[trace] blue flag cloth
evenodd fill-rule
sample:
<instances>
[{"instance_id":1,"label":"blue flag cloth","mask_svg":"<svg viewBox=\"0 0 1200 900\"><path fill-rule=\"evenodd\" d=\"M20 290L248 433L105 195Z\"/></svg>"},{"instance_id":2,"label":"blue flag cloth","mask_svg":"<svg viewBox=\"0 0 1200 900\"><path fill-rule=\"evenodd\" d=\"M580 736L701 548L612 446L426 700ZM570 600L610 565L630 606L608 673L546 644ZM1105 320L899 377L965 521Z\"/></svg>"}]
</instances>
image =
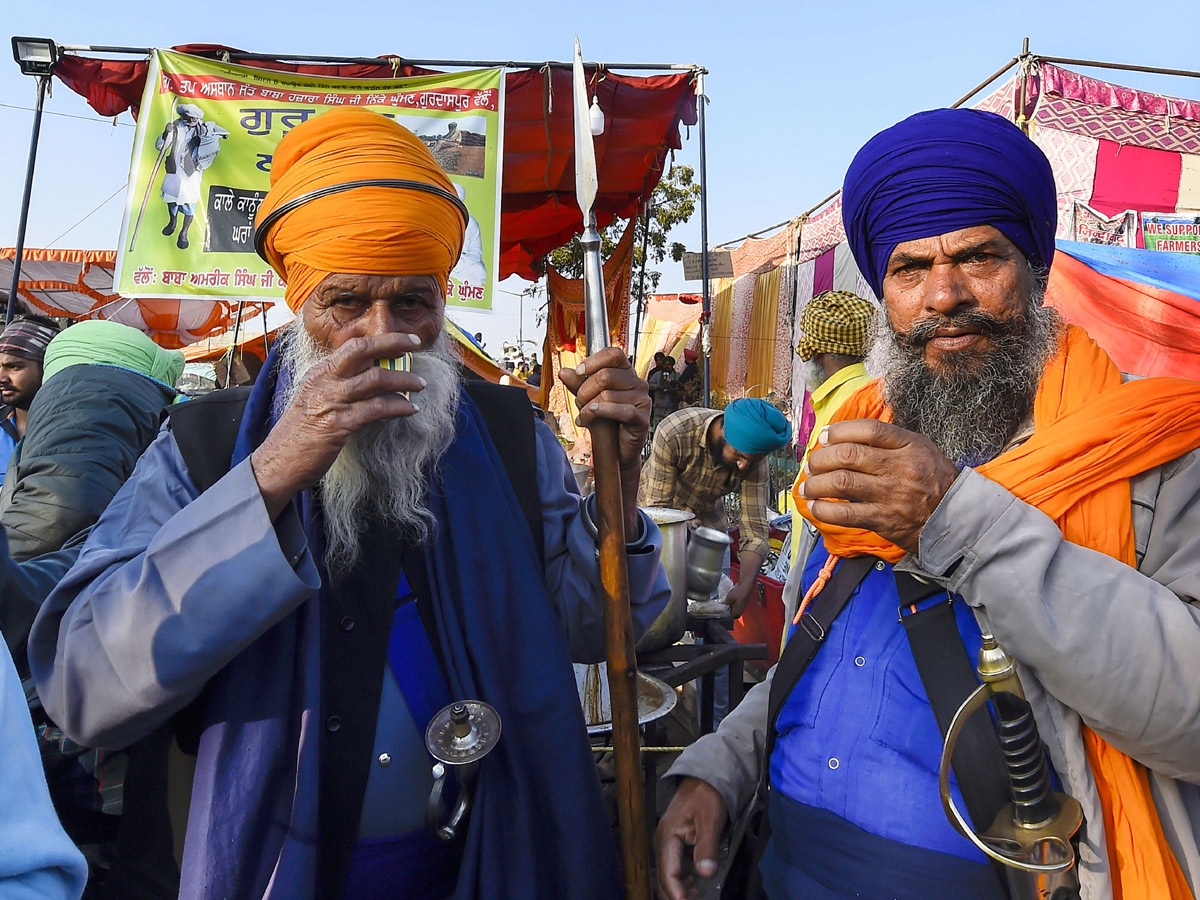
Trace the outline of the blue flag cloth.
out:
<instances>
[{"instance_id":1,"label":"blue flag cloth","mask_svg":"<svg viewBox=\"0 0 1200 900\"><path fill-rule=\"evenodd\" d=\"M622 895L618 861L576 691L567 640L546 587L538 556L515 494L476 407L464 391L459 405L455 440L442 459L428 499L436 522L436 538L424 547L437 641L452 697L484 700L497 708L504 729L494 751L482 761L454 897L458 900L558 900L618 900ZM244 650L209 683L193 796L212 799L193 806L188 835L200 848L185 864L181 897L265 897L269 900L316 900L320 829L317 810L321 701L320 604L327 601L327 588ZM274 350L249 397L233 462L247 457L269 432L275 400L287 380ZM307 491L297 500L311 553L319 557L324 541L318 506Z\"/></svg>"},{"instance_id":2,"label":"blue flag cloth","mask_svg":"<svg viewBox=\"0 0 1200 900\"><path fill-rule=\"evenodd\" d=\"M1057 216L1057 195L1052 169L1043 152L1018 127L999 115L977 109L938 109L918 113L875 135L858 151L844 178L842 214L847 240L860 270L878 297L883 297L882 284L889 258L898 244L980 225L992 225L1012 241L1030 261L1047 268L1052 264Z\"/></svg>"}]
</instances>

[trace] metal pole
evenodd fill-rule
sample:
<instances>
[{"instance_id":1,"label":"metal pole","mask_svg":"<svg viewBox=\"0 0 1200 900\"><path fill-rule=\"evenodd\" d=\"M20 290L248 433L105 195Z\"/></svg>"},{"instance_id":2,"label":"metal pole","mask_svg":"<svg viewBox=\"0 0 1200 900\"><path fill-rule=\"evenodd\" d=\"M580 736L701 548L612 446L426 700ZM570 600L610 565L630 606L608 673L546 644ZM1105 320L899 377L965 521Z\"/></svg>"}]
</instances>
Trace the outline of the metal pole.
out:
<instances>
[{"instance_id":1,"label":"metal pole","mask_svg":"<svg viewBox=\"0 0 1200 900\"><path fill-rule=\"evenodd\" d=\"M234 356L237 350L237 343L241 324L244 301L239 300L233 334L233 341L230 350L229 364L227 365L226 388L231 387L232 368L234 361Z\"/></svg>"},{"instance_id":2,"label":"metal pole","mask_svg":"<svg viewBox=\"0 0 1200 900\"><path fill-rule=\"evenodd\" d=\"M245 52L229 52L228 59L235 62L240 60L372 65L390 65L394 60L403 65L474 68L539 68L544 67L572 69L572 62L547 61L477 60L413 59L398 56L348 57L295 54L280 54ZM704 68L696 64L664 63L634 63L630 62L604 63L586 63L586 66L607 69L705 72ZM70 44L59 44L60 51L89 52L148 56L155 48L106 45ZM216 57L216 53L211 52L197 55Z\"/></svg>"},{"instance_id":3,"label":"metal pole","mask_svg":"<svg viewBox=\"0 0 1200 900\"><path fill-rule=\"evenodd\" d=\"M632 355L636 362L645 297L644 292L647 262L646 255L650 213L652 209L652 197L647 203L643 218L642 262L639 280L637 310L634 322L634 330L632 342Z\"/></svg>"},{"instance_id":4,"label":"metal pole","mask_svg":"<svg viewBox=\"0 0 1200 900\"><path fill-rule=\"evenodd\" d=\"M1029 134L1030 123L1026 115L1026 110L1028 94L1028 81L1030 57L1029 52L1029 37L1024 37L1023 42L1022 53L1020 58L1021 68L1021 75L1014 114L1014 121L1027 136Z\"/></svg>"},{"instance_id":5,"label":"metal pole","mask_svg":"<svg viewBox=\"0 0 1200 900\"><path fill-rule=\"evenodd\" d=\"M703 72L698 72L696 80L698 119L699 161L701 190L700 204L701 218L702 310L701 321L702 383L703 405L708 408L711 404L711 380L710 369L711 347L711 307L709 277L707 202L706 146L705 133L705 106L706 100L703 84Z\"/></svg>"},{"instance_id":6,"label":"metal pole","mask_svg":"<svg viewBox=\"0 0 1200 900\"><path fill-rule=\"evenodd\" d=\"M49 85L50 75L38 76L37 97L26 174L13 260L13 271L6 309L5 323L6 327L13 319L18 291L29 208L45 95Z\"/></svg>"},{"instance_id":7,"label":"metal pole","mask_svg":"<svg viewBox=\"0 0 1200 900\"><path fill-rule=\"evenodd\" d=\"M965 103L986 87L995 81L1010 70L1019 61L1019 57L1014 57L1003 66L990 76L964 95L957 101L951 105L951 108L957 108Z\"/></svg>"},{"instance_id":8,"label":"metal pole","mask_svg":"<svg viewBox=\"0 0 1200 900\"><path fill-rule=\"evenodd\" d=\"M271 304L270 301L264 301L262 308L263 325L264 347L264 362L270 351L269 338L269 332L267 316Z\"/></svg>"}]
</instances>

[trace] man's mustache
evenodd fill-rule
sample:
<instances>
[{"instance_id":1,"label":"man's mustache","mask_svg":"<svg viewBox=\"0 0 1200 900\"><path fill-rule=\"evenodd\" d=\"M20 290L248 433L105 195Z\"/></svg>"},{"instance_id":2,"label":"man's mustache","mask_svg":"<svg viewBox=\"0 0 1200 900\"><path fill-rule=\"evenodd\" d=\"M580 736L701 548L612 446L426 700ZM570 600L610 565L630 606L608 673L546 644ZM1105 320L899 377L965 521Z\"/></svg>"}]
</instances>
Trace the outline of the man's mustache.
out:
<instances>
[{"instance_id":1,"label":"man's mustache","mask_svg":"<svg viewBox=\"0 0 1200 900\"><path fill-rule=\"evenodd\" d=\"M907 332L896 332L896 338L902 344L915 349L923 349L928 342L940 333L946 331L967 331L980 334L985 337L993 338L1021 332L1025 329L1024 317L1016 316L1003 320L981 310L968 310L957 314L928 316L915 321Z\"/></svg>"}]
</instances>

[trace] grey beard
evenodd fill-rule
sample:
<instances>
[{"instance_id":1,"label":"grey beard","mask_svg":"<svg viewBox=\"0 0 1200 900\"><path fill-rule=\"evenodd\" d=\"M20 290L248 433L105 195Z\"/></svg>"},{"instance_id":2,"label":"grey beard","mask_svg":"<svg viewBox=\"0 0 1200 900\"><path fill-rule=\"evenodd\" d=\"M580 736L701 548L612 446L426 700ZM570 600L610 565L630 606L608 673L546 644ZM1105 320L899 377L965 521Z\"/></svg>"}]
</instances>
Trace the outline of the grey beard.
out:
<instances>
[{"instance_id":1,"label":"grey beard","mask_svg":"<svg viewBox=\"0 0 1200 900\"><path fill-rule=\"evenodd\" d=\"M318 485L326 539L325 562L328 572L339 577L352 569L359 559L362 535L368 527L393 526L407 540L422 544L433 536L434 520L428 505L428 490L440 459L453 441L462 379L460 365L444 330L435 344L412 355L412 372L425 378L427 385L414 399L421 408L414 416L383 420L367 426L352 435ZM308 371L329 354L309 336L298 317L288 329L282 363L292 375L288 390L281 400L285 407L292 405Z\"/></svg>"},{"instance_id":2,"label":"grey beard","mask_svg":"<svg viewBox=\"0 0 1200 900\"><path fill-rule=\"evenodd\" d=\"M1030 416L1042 372L1058 346L1062 323L1057 311L1043 305L1044 279L1034 272L1034 290L1024 313L1002 321L975 309L952 317L932 316L917 321L907 335L894 332L885 307L873 319L868 352L868 369L882 377L884 398L894 414L895 424L928 437L959 467L980 465L999 455ZM990 338L991 346L984 352L964 351L944 358L936 370L927 366L923 351L934 329L951 325L979 325Z\"/></svg>"},{"instance_id":3,"label":"grey beard","mask_svg":"<svg viewBox=\"0 0 1200 900\"><path fill-rule=\"evenodd\" d=\"M810 393L816 391L827 378L824 367L817 362L815 358L811 358L803 363L802 368L802 374L805 385L807 389Z\"/></svg>"}]
</instances>

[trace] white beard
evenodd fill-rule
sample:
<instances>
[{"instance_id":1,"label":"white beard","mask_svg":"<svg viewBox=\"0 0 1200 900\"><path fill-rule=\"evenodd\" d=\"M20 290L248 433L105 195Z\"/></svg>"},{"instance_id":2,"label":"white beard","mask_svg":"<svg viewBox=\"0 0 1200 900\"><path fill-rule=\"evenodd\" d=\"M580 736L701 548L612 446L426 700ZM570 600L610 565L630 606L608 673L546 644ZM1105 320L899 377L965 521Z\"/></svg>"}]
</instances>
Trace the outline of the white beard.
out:
<instances>
[{"instance_id":1,"label":"white beard","mask_svg":"<svg viewBox=\"0 0 1200 900\"><path fill-rule=\"evenodd\" d=\"M441 458L453 441L462 378L460 367L445 330L433 345L412 355L412 372L425 378L427 386L414 397L421 410L412 416L384 420L367 426L351 436L317 486L322 508L326 540L325 563L329 573L340 576L351 570L359 559L361 536L368 526L394 525L407 540L422 544L432 537L434 520L428 506L428 490ZM298 317L286 332L282 364L292 374L289 389L281 399L285 408L293 403L308 371L330 353L314 343Z\"/></svg>"},{"instance_id":2,"label":"white beard","mask_svg":"<svg viewBox=\"0 0 1200 900\"><path fill-rule=\"evenodd\" d=\"M803 363L802 368L802 376L807 390L811 393L815 391L827 380L827 376L823 367L815 359L811 358Z\"/></svg>"}]
</instances>

